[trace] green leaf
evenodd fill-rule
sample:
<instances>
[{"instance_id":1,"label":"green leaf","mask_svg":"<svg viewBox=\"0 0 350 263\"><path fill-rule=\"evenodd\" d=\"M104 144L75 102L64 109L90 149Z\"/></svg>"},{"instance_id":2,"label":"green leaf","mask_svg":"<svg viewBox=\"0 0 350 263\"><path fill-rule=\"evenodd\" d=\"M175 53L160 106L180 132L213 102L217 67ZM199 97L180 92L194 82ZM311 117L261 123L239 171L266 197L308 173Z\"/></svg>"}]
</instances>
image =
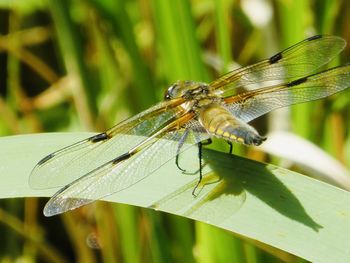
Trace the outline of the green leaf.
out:
<instances>
[{"instance_id":1,"label":"green leaf","mask_svg":"<svg viewBox=\"0 0 350 263\"><path fill-rule=\"evenodd\" d=\"M182 0L176 1L171 1L153 0L151 3L156 31L158 35L156 43L159 47L160 54L164 63L164 73L170 81L175 81L181 79L204 81L208 81L208 75L201 58L200 45L196 36L195 25L190 2Z\"/></svg>"},{"instance_id":2,"label":"green leaf","mask_svg":"<svg viewBox=\"0 0 350 263\"><path fill-rule=\"evenodd\" d=\"M312 261L335 262L344 262L350 259L349 239L350 227L350 193L291 171L268 164L260 163L240 157L205 149L204 155L206 164L204 168L205 175L201 184L195 189L196 197L192 196L192 192L198 180L198 175L186 175L181 173L171 160L147 178L127 189L108 197L104 200L152 208L192 218L265 243ZM91 133L53 133L49 134L25 135L0 138L1 151L0 197L5 198L37 196L49 196L59 189L33 190L28 187L28 177L32 168L42 157L59 148L91 135ZM197 157L197 149L194 147L181 155L180 164L189 171L194 171L198 162Z\"/></svg>"}]
</instances>

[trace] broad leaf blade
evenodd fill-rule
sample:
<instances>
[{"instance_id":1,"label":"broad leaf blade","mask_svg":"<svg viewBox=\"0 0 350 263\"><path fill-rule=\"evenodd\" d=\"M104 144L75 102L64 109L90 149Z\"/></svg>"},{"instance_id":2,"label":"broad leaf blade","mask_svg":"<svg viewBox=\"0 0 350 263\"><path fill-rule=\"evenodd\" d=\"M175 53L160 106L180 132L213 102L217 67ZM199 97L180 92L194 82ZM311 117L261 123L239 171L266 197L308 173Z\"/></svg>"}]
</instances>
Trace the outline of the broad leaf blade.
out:
<instances>
[{"instance_id":1,"label":"broad leaf blade","mask_svg":"<svg viewBox=\"0 0 350 263\"><path fill-rule=\"evenodd\" d=\"M206 175L202 183L196 191L197 197L193 197L191 193L197 179L197 175L184 175L178 170L173 162L169 162L144 180L129 188L107 198L108 201L124 203L145 207L152 207L172 213L187 216L271 245L312 261L335 262L347 261L350 257L350 251L348 244L350 229L350 193L329 185L276 166L260 163L239 157L207 150L204 154L208 164L205 168ZM0 198L38 196L51 196L56 189L44 190L31 190L28 185L28 177L32 168L42 157L59 148L91 135L87 133L67 133L63 134L47 134L4 137L0 139L1 150L0 179ZM197 160L197 149L193 148L185 153L181 158L182 165L189 170L196 170Z\"/></svg>"}]
</instances>

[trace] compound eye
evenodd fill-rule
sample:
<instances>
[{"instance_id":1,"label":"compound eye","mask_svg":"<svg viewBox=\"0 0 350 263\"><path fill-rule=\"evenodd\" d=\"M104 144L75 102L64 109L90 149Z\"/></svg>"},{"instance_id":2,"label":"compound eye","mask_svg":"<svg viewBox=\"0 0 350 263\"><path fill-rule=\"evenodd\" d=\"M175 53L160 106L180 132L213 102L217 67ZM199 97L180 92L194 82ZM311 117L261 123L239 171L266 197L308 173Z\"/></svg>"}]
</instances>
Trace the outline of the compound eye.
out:
<instances>
[{"instance_id":1,"label":"compound eye","mask_svg":"<svg viewBox=\"0 0 350 263\"><path fill-rule=\"evenodd\" d=\"M174 93L173 95L175 89L177 86L177 84L174 84L170 86L166 91L164 96L164 100L169 100L173 98L174 96L173 97Z\"/></svg>"}]
</instances>

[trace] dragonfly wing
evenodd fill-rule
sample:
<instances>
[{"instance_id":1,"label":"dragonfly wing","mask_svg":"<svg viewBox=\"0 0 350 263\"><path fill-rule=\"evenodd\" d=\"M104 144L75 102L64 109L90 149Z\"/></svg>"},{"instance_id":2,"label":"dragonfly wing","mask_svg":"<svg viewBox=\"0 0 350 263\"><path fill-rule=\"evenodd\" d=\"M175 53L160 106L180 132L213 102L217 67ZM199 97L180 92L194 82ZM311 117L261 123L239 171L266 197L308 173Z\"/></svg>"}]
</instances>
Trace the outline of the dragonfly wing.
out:
<instances>
[{"instance_id":1,"label":"dragonfly wing","mask_svg":"<svg viewBox=\"0 0 350 263\"><path fill-rule=\"evenodd\" d=\"M185 130L178 130L167 132L162 135L152 138L152 142L134 155L124 161L122 155L119 161L113 160L103 165L92 171L63 188L52 197L47 204L44 210L45 215L50 216L68 211L115 193L127 188L131 186L150 175L164 164L175 157L177 153L181 153L198 142L206 139L210 136L206 133L201 133L193 130L189 130L184 143L178 151L179 141L183 138Z\"/></svg>"},{"instance_id":2,"label":"dragonfly wing","mask_svg":"<svg viewBox=\"0 0 350 263\"><path fill-rule=\"evenodd\" d=\"M107 162L122 154L140 143L143 137L136 137L132 140L128 139L128 136L133 135L151 136L157 130L170 120L181 114L177 106L179 101L169 101L160 103L141 113L119 124L103 133L98 134L57 151L45 157L36 165L31 173L29 181L30 186L35 189L43 189L48 188L61 187L76 179Z\"/></svg>"},{"instance_id":3,"label":"dragonfly wing","mask_svg":"<svg viewBox=\"0 0 350 263\"><path fill-rule=\"evenodd\" d=\"M291 105L319 99L326 97L350 87L350 65L345 66L337 67L312 75L295 80L285 84L250 91L234 96L225 98L224 101L234 116L246 122L250 121L275 109Z\"/></svg>"},{"instance_id":4,"label":"dragonfly wing","mask_svg":"<svg viewBox=\"0 0 350 263\"><path fill-rule=\"evenodd\" d=\"M214 88L218 93L223 94L224 97L234 95L235 89L239 87L252 88L256 88L256 84L265 83L271 81L279 81L277 84L313 73L317 69L326 64L342 51L346 45L346 42L342 38L334 36L315 36L304 40L267 59L255 64L235 70L210 83L210 86Z\"/></svg>"}]
</instances>

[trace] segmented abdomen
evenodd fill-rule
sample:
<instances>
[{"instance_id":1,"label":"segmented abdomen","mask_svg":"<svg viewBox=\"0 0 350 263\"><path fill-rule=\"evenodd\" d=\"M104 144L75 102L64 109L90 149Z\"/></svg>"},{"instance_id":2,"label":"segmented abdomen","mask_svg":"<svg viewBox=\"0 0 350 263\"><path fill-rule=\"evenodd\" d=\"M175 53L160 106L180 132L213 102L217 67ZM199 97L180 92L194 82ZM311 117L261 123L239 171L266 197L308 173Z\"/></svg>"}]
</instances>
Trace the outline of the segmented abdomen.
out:
<instances>
[{"instance_id":1,"label":"segmented abdomen","mask_svg":"<svg viewBox=\"0 0 350 263\"><path fill-rule=\"evenodd\" d=\"M261 137L255 129L249 125L238 119L233 116L226 108L221 105L217 104L210 104L200 110L199 115L199 120L202 125L206 130L209 133L215 136L231 141L235 141L246 144L251 145L249 144L260 145L266 138Z\"/></svg>"}]
</instances>

